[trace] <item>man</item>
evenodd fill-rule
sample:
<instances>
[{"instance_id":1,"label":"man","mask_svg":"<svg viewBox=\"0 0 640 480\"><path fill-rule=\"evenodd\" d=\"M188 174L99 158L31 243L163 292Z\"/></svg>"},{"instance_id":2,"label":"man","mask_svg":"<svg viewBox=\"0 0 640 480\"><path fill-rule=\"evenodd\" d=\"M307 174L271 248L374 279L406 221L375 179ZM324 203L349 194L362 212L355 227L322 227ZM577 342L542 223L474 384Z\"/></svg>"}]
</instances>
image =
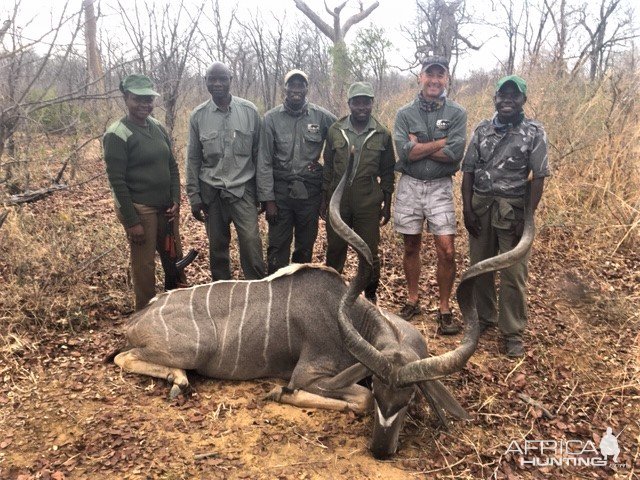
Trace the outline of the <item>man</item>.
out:
<instances>
[{"instance_id":1,"label":"man","mask_svg":"<svg viewBox=\"0 0 640 480\"><path fill-rule=\"evenodd\" d=\"M269 226L269 243L267 253L268 273L272 273L289 264L291 243L295 233L295 244L291 260L295 263L307 263L311 261L315 241L317 236L319 212L321 199L322 167L318 162L323 148L329 126L336 120L335 116L326 110L307 101L308 79L307 74L299 70L291 70L284 77L285 103L265 113L258 164L258 198L263 204Z\"/></svg>"},{"instance_id":2,"label":"man","mask_svg":"<svg viewBox=\"0 0 640 480\"><path fill-rule=\"evenodd\" d=\"M351 114L340 119L330 127L324 154L323 197L321 205L321 217L326 220L327 205L334 191L348 166L351 155L354 163L353 169L343 196L340 208L342 219L368 244L373 256L374 270L372 279L365 289L365 297L376 304L376 293L380 276L380 264L378 252L378 246L380 238L380 227L387 224L391 215L390 207L394 184L394 170L395 160L392 137L390 131L371 115L374 101L374 91L368 82L355 82L348 90L348 104ZM347 243L335 233L327 221L327 245L326 264L342 273L347 254Z\"/></svg>"},{"instance_id":3,"label":"man","mask_svg":"<svg viewBox=\"0 0 640 480\"><path fill-rule=\"evenodd\" d=\"M238 237L241 264L245 279L261 279L265 274L261 241L258 226L256 194L256 164L259 146L260 118L255 105L244 99L229 94L232 77L230 70L226 65L216 62L206 71L205 84L212 98L195 108L191 114L187 163L186 188L193 216L198 220L205 222L209 239L210 266L213 281L231 279L229 254L230 234L230 223L234 224Z\"/></svg>"},{"instance_id":4,"label":"man","mask_svg":"<svg viewBox=\"0 0 640 480\"><path fill-rule=\"evenodd\" d=\"M404 236L404 254L403 263L408 289L408 300L399 315L407 320L422 312L417 299L421 262L420 255L423 225L427 222L427 231L433 233L437 259L437 269L436 276L439 290L438 333L448 335L457 334L461 329L452 316L449 302L456 273L454 239L456 228L452 184L452 177L459 168L459 163L463 156L466 137L466 112L462 107L446 97L446 91L449 81L448 61L445 57L431 56L424 59L419 79L422 88L416 99L398 111L395 126L394 137L399 158L396 169L402 173L397 188L394 216L394 228Z\"/></svg>"},{"instance_id":5,"label":"man","mask_svg":"<svg viewBox=\"0 0 640 480\"><path fill-rule=\"evenodd\" d=\"M531 186L531 204L534 212L541 198L545 179L549 174L546 134L541 124L525 117L523 107L526 101L527 85L523 78L513 75L502 78L498 81L494 98L496 112L492 119L482 121L476 128L466 153L462 166L463 176L462 189L464 221L469 234L470 257L471 265L512 249L518 242L523 232L524 198L525 188L530 172L533 178ZM499 308L496 309L496 293L493 272L478 278L475 285L475 294L481 332L497 323L502 333L507 357L522 357L525 352L521 337L527 324L526 289L528 255L514 265L500 272L500 285Z\"/></svg>"}]
</instances>

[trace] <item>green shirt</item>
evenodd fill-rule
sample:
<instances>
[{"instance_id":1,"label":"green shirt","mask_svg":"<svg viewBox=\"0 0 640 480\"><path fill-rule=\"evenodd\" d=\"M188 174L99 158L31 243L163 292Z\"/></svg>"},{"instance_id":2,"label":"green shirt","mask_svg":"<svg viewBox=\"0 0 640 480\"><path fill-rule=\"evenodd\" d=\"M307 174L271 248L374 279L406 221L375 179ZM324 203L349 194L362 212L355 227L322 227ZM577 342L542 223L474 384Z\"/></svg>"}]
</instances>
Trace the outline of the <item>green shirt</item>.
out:
<instances>
[{"instance_id":1,"label":"green shirt","mask_svg":"<svg viewBox=\"0 0 640 480\"><path fill-rule=\"evenodd\" d=\"M330 125L337 120L335 116L326 110L309 102L303 114L296 116L292 115L286 111L282 104L265 113L257 171L258 197L259 201L269 201L275 199L274 190L274 181L298 182L317 184L318 190L322 180L322 166L318 163Z\"/></svg>"},{"instance_id":2,"label":"green shirt","mask_svg":"<svg viewBox=\"0 0 640 480\"><path fill-rule=\"evenodd\" d=\"M180 184L178 167L172 152L168 135L159 122L150 116L147 120L147 126L141 127L129 121L125 117L109 126L103 137L104 156L108 178L116 205L124 218L124 226L129 227L141 223L134 207L134 203L158 207L170 207L172 203L180 204Z\"/></svg>"},{"instance_id":3,"label":"green shirt","mask_svg":"<svg viewBox=\"0 0 640 480\"><path fill-rule=\"evenodd\" d=\"M228 111L221 110L212 99L195 108L190 117L189 139L186 172L186 188L191 206L202 203L200 192L200 182L204 182L215 188L223 190L239 198L243 196L247 183L255 178L260 134L260 117L254 104L244 99L233 96Z\"/></svg>"},{"instance_id":4,"label":"green shirt","mask_svg":"<svg viewBox=\"0 0 640 480\"><path fill-rule=\"evenodd\" d=\"M378 183L382 191L391 194L394 188L394 174L395 156L393 148L393 143L390 131L371 115L369 123L362 133L357 133L351 123L349 114L336 122L330 127L324 154L324 163L323 190L332 193L335 189L348 165L349 157L352 145L354 149L355 172L350 179L350 185L362 185L369 187L374 183Z\"/></svg>"},{"instance_id":5,"label":"green shirt","mask_svg":"<svg viewBox=\"0 0 640 480\"><path fill-rule=\"evenodd\" d=\"M420 109L419 99L415 100L401 108L397 113L394 131L394 138L399 158L396 170L420 180L431 180L451 176L459 169L459 163L463 156L465 147L467 115L464 108L449 99L445 99L444 105L436 111L426 112ZM446 144L443 151L454 163L441 162L427 158L415 161L409 161L409 153L415 144L409 140L409 133L416 135L419 141L432 141L447 137Z\"/></svg>"}]
</instances>

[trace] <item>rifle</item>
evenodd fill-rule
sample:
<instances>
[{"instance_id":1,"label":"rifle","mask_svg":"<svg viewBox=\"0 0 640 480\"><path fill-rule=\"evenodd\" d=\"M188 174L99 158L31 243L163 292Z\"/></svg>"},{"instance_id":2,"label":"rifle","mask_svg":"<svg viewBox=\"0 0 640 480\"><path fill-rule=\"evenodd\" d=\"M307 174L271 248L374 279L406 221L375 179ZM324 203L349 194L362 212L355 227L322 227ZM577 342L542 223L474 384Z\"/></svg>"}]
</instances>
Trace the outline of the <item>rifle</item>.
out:
<instances>
[{"instance_id":1,"label":"rifle","mask_svg":"<svg viewBox=\"0 0 640 480\"><path fill-rule=\"evenodd\" d=\"M190 249L186 256L180 259L177 258L176 245L174 233L172 226L172 220L166 220L165 234L159 249L161 261L165 276L164 285L166 291L178 288L182 288L187 286L183 270L196 259L198 251L194 249Z\"/></svg>"}]
</instances>

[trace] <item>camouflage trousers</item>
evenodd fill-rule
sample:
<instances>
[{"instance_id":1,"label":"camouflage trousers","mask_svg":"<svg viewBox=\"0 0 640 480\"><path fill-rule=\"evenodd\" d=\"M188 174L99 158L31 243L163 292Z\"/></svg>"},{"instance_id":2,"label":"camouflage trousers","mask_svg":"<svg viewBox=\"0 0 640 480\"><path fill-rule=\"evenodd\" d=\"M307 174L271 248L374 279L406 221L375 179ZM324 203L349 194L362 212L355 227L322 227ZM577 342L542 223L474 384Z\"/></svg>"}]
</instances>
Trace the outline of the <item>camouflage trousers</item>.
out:
<instances>
[{"instance_id":1,"label":"camouflage trousers","mask_svg":"<svg viewBox=\"0 0 640 480\"><path fill-rule=\"evenodd\" d=\"M526 328L527 320L526 283L528 275L528 267L529 251L522 260L511 266L498 272L493 272L482 275L476 280L474 290L477 309L480 323L497 324L504 337L520 337ZM522 199L508 199L478 195L474 194L472 202L473 210L480 220L481 232L478 238L469 235L470 261L473 264L513 249L518 240L513 230L515 223L522 219L524 214ZM499 275L499 295L496 289L496 275Z\"/></svg>"}]
</instances>

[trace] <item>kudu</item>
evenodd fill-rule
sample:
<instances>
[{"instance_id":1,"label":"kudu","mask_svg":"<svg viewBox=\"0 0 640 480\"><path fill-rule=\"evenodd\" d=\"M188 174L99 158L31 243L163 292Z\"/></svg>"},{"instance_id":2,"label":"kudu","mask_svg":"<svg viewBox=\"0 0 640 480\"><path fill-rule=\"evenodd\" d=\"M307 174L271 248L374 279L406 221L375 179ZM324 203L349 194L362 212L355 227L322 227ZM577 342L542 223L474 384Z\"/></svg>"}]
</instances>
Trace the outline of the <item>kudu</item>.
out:
<instances>
[{"instance_id":1,"label":"kudu","mask_svg":"<svg viewBox=\"0 0 640 480\"><path fill-rule=\"evenodd\" d=\"M292 265L260 281L223 281L167 292L154 299L148 307L132 316L126 328L127 345L114 359L123 370L169 380L173 385L169 396L175 396L189 386L185 370L191 370L208 377L241 380L270 377L288 380L288 386L275 388L267 395L269 399L297 406L364 412L374 407L374 423L370 449L377 459L394 454L407 409L418 387L442 422L446 424L445 411L458 418L468 418L465 411L438 379L462 369L476 348L479 336L478 319L473 300L473 281L478 275L506 267L526 253L533 240L533 221L531 211L527 205L524 234L520 242L513 250L472 266L462 276L456 295L465 324L464 338L457 349L429 358L425 340L416 328L399 317L376 307L360 295L371 273L371 254L369 248L340 218L339 205L348 177L347 171L334 193L330 206L330 220L335 229L359 253L358 273L348 286L334 269L316 265ZM372 375L372 391L357 383Z\"/></svg>"}]
</instances>

